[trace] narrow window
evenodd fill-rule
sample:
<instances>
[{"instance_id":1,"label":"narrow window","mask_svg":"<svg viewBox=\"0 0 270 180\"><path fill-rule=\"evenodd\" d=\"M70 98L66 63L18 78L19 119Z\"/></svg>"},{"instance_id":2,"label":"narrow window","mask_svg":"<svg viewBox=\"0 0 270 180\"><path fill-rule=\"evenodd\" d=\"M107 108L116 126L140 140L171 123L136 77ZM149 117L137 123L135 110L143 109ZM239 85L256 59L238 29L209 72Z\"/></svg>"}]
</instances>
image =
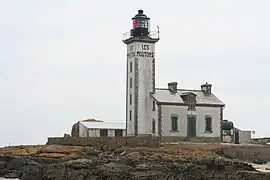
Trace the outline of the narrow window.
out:
<instances>
[{"instance_id":1,"label":"narrow window","mask_svg":"<svg viewBox=\"0 0 270 180\"><path fill-rule=\"evenodd\" d=\"M132 105L132 94L130 94L130 105Z\"/></svg>"},{"instance_id":2,"label":"narrow window","mask_svg":"<svg viewBox=\"0 0 270 180\"><path fill-rule=\"evenodd\" d=\"M132 72L133 66L132 68L133 65L131 61L130 64L130 72Z\"/></svg>"},{"instance_id":3,"label":"narrow window","mask_svg":"<svg viewBox=\"0 0 270 180\"><path fill-rule=\"evenodd\" d=\"M132 78L130 78L130 88L132 88L132 82L133 84L132 79Z\"/></svg>"},{"instance_id":4,"label":"narrow window","mask_svg":"<svg viewBox=\"0 0 270 180\"><path fill-rule=\"evenodd\" d=\"M171 131L175 132L178 131L178 117L176 116L171 116Z\"/></svg>"},{"instance_id":5,"label":"narrow window","mask_svg":"<svg viewBox=\"0 0 270 180\"><path fill-rule=\"evenodd\" d=\"M132 111L130 109L129 114L129 120L132 121Z\"/></svg>"},{"instance_id":6,"label":"narrow window","mask_svg":"<svg viewBox=\"0 0 270 180\"><path fill-rule=\"evenodd\" d=\"M210 116L205 116L205 131L208 132L212 132L212 117Z\"/></svg>"},{"instance_id":7,"label":"narrow window","mask_svg":"<svg viewBox=\"0 0 270 180\"><path fill-rule=\"evenodd\" d=\"M156 130L155 123L155 119L153 117L152 122L152 133L155 133L155 128Z\"/></svg>"},{"instance_id":8,"label":"narrow window","mask_svg":"<svg viewBox=\"0 0 270 180\"><path fill-rule=\"evenodd\" d=\"M155 111L155 101L153 99L152 106L152 111Z\"/></svg>"}]
</instances>

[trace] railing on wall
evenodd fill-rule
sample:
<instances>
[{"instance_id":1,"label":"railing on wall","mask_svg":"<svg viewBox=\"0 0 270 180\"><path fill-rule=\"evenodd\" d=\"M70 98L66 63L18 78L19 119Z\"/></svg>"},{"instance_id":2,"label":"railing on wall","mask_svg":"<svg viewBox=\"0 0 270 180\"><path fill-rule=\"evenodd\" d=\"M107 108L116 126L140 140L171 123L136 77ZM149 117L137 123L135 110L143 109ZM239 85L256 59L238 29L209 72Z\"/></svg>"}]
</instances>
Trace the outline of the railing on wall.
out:
<instances>
[{"instance_id":1,"label":"railing on wall","mask_svg":"<svg viewBox=\"0 0 270 180\"><path fill-rule=\"evenodd\" d=\"M159 39L160 38L159 31L150 31L149 33L149 37L153 39ZM124 41L128 39L132 38L131 33L129 32L127 32L123 34L122 37L122 41Z\"/></svg>"}]
</instances>

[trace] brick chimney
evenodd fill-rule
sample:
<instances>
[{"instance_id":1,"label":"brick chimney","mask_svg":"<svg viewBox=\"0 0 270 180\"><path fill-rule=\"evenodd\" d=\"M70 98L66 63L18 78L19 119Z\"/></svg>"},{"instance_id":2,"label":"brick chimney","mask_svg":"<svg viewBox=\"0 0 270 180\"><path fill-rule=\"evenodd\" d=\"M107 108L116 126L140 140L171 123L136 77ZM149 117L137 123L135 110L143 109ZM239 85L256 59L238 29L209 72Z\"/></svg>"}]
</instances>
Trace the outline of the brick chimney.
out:
<instances>
[{"instance_id":1,"label":"brick chimney","mask_svg":"<svg viewBox=\"0 0 270 180\"><path fill-rule=\"evenodd\" d=\"M212 84L208 84L208 82L204 83L206 84L201 85L201 91L203 91L206 95L210 95L211 93Z\"/></svg>"},{"instance_id":2,"label":"brick chimney","mask_svg":"<svg viewBox=\"0 0 270 180\"><path fill-rule=\"evenodd\" d=\"M176 82L171 82L169 83L168 84L168 88L172 93L176 93L177 91L177 87L178 83Z\"/></svg>"}]
</instances>

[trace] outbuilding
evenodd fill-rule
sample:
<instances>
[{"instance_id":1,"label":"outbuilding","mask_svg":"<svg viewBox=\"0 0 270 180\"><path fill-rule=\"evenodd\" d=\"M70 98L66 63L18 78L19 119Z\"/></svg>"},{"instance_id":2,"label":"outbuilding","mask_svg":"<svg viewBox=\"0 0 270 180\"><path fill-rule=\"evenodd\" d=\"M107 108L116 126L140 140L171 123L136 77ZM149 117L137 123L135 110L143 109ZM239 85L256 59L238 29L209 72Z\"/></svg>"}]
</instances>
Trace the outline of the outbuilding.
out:
<instances>
[{"instance_id":1,"label":"outbuilding","mask_svg":"<svg viewBox=\"0 0 270 180\"><path fill-rule=\"evenodd\" d=\"M126 132L125 128L126 124L123 122L124 123L118 122L106 122L98 120L90 119L86 119L88 120L79 121L73 125L71 133L72 138L73 137L108 137L125 136Z\"/></svg>"}]
</instances>

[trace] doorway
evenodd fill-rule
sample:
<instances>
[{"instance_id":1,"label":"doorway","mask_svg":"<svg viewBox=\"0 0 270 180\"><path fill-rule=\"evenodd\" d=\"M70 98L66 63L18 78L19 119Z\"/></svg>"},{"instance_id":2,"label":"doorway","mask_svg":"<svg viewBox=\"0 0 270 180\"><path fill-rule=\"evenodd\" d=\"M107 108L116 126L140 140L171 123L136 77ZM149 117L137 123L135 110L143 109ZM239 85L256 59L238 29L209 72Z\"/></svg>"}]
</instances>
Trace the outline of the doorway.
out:
<instances>
[{"instance_id":1,"label":"doorway","mask_svg":"<svg viewBox=\"0 0 270 180\"><path fill-rule=\"evenodd\" d=\"M187 116L187 137L196 137L196 116Z\"/></svg>"},{"instance_id":2,"label":"doorway","mask_svg":"<svg viewBox=\"0 0 270 180\"><path fill-rule=\"evenodd\" d=\"M108 136L108 132L107 129L100 129L100 137L107 137Z\"/></svg>"},{"instance_id":3,"label":"doorway","mask_svg":"<svg viewBox=\"0 0 270 180\"><path fill-rule=\"evenodd\" d=\"M240 143L239 138L239 131L235 131L234 134L234 140L235 144L239 144Z\"/></svg>"},{"instance_id":4,"label":"doorway","mask_svg":"<svg viewBox=\"0 0 270 180\"><path fill-rule=\"evenodd\" d=\"M115 137L122 137L123 135L123 130L116 129L115 132Z\"/></svg>"}]
</instances>

